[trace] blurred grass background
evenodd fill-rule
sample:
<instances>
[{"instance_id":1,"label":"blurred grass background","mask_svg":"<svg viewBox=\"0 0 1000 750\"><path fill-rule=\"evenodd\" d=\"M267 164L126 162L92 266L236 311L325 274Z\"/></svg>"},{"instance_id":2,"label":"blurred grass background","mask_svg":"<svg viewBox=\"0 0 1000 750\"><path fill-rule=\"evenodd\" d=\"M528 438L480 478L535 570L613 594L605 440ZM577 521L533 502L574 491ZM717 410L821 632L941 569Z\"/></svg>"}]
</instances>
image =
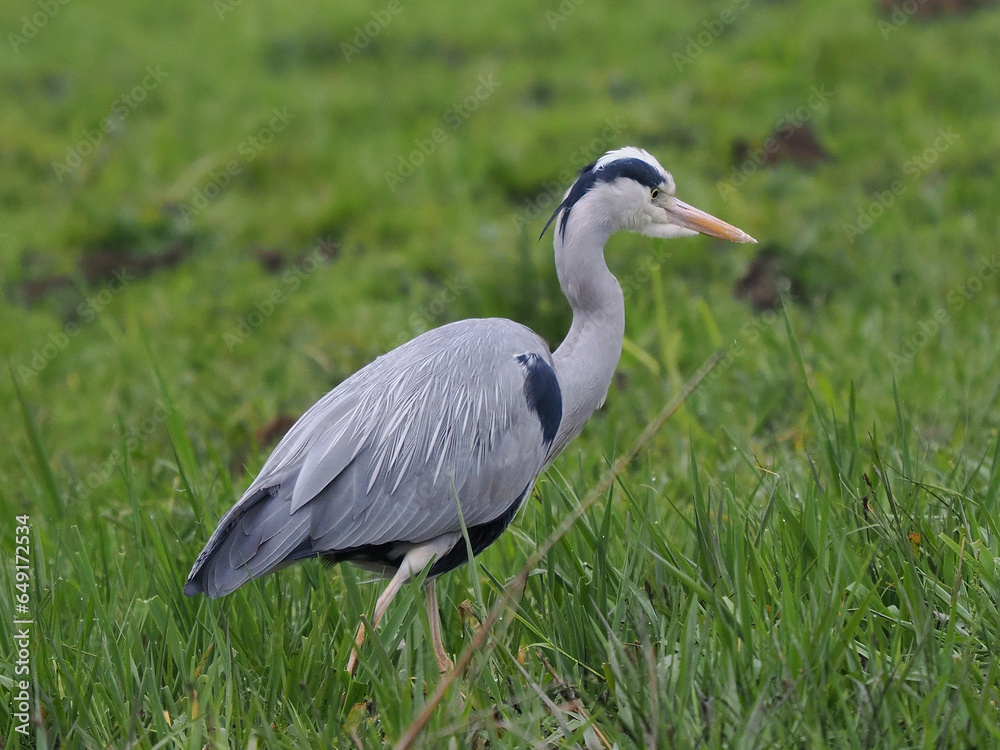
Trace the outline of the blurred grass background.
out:
<instances>
[{"instance_id":1,"label":"blurred grass background","mask_svg":"<svg viewBox=\"0 0 1000 750\"><path fill-rule=\"evenodd\" d=\"M558 544L530 581L521 608L445 701L422 740L427 747L670 746L988 746L999 739L997 540L1000 265L1000 18L993 3L753 2L482 4L307 2L289 8L226 0L185 4L49 2L0 7L0 350L11 374L0 379L2 529L26 512L33 525L33 720L28 739L15 731L10 702L0 706L3 747L379 746L402 735L437 680L417 586L397 605L353 683L342 672L356 621L377 593L349 570L306 564L251 585L223 601L185 600L179 590L194 556L293 418L352 371L426 328L466 316L511 316L558 344L570 321L541 228L575 170L610 148L632 144L651 150L676 178L679 196L757 236L760 247L616 236L606 253L627 294L628 342L608 403L539 484L539 498L480 562L441 581L446 644L457 653L518 566L701 364L721 349L721 364L587 518ZM0 684L13 690L12 603L4 599ZM14 587L12 530L2 542L4 598Z\"/></svg>"}]
</instances>

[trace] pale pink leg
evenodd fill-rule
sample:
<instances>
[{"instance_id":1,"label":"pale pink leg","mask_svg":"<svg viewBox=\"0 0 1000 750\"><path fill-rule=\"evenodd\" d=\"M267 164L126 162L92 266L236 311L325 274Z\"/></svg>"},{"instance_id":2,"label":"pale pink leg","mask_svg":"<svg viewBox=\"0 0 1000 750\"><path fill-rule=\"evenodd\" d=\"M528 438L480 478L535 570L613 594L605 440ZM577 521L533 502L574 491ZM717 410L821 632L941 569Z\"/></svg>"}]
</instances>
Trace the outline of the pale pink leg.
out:
<instances>
[{"instance_id":1,"label":"pale pink leg","mask_svg":"<svg viewBox=\"0 0 1000 750\"><path fill-rule=\"evenodd\" d=\"M387 610L392 600L402 587L410 578L410 571L408 566L401 566L381 595L377 599L374 613L371 623L374 629ZM365 626L363 622L359 625L355 640L355 647L352 651L346 668L349 674L353 675L357 665L357 659L359 651L365 641Z\"/></svg>"},{"instance_id":2,"label":"pale pink leg","mask_svg":"<svg viewBox=\"0 0 1000 750\"><path fill-rule=\"evenodd\" d=\"M373 628L377 626L395 596L408 580L422 571L435 559L448 552L460 537L456 532L440 536L410 548L403 558L397 571L377 600L371 624ZM445 671L443 664L451 665L441 643L439 618L436 598L432 581L429 585L428 606L433 606L434 615L431 617L432 637L440 668ZM347 665L348 674L353 675L357 665L358 655L365 638L365 629L363 621L359 626L352 652Z\"/></svg>"},{"instance_id":3,"label":"pale pink leg","mask_svg":"<svg viewBox=\"0 0 1000 750\"><path fill-rule=\"evenodd\" d=\"M440 672L444 673L452 669L454 665L444 648L441 635L440 613L436 593L435 581L433 579L425 584L427 606L432 642L435 652Z\"/></svg>"}]
</instances>

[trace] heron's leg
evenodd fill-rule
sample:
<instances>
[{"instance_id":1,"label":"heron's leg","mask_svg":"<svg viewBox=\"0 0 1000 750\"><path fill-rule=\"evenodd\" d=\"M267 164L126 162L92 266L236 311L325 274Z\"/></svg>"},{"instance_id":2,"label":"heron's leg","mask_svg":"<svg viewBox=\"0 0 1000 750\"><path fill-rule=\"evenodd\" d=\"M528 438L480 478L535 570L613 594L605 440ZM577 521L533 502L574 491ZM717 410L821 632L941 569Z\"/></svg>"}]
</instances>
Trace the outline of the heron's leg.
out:
<instances>
[{"instance_id":1,"label":"heron's leg","mask_svg":"<svg viewBox=\"0 0 1000 750\"><path fill-rule=\"evenodd\" d=\"M398 592L411 576L410 566L402 565L390 581L387 587L377 599L371 623L374 629L387 610L392 600ZM348 673L353 675L357 665L357 657L365 639L365 626L363 622L359 626L355 640L355 647L352 651L346 668Z\"/></svg>"},{"instance_id":2,"label":"heron's leg","mask_svg":"<svg viewBox=\"0 0 1000 750\"><path fill-rule=\"evenodd\" d=\"M453 664L444 648L441 636L440 612L436 593L435 578L425 583L428 615L432 642L437 659L439 669L443 674L453 668Z\"/></svg>"},{"instance_id":3,"label":"heron's leg","mask_svg":"<svg viewBox=\"0 0 1000 750\"><path fill-rule=\"evenodd\" d=\"M405 583L425 569L433 560L448 552L462 536L459 532L451 532L410 547L403 557L397 571L386 588L378 598L371 624L374 628L387 610L391 601ZM366 636L363 622L359 627L355 642L346 670L353 675L357 662L357 656ZM437 642L440 645L440 635L438 631ZM437 654L443 654L443 646ZM435 612L437 610L435 597Z\"/></svg>"}]
</instances>

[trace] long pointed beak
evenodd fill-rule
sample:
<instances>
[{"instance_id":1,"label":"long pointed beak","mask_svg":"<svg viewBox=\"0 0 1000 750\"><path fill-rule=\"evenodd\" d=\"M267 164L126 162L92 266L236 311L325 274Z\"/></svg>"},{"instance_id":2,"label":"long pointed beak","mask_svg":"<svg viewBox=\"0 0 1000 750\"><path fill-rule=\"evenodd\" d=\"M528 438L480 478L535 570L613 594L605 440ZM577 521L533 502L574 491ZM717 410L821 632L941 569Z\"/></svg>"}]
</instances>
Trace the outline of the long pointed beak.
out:
<instances>
[{"instance_id":1,"label":"long pointed beak","mask_svg":"<svg viewBox=\"0 0 1000 750\"><path fill-rule=\"evenodd\" d=\"M730 241L748 243L757 243L756 239L739 229L707 213L674 198L661 205L671 218L672 222L684 228L703 234Z\"/></svg>"}]
</instances>

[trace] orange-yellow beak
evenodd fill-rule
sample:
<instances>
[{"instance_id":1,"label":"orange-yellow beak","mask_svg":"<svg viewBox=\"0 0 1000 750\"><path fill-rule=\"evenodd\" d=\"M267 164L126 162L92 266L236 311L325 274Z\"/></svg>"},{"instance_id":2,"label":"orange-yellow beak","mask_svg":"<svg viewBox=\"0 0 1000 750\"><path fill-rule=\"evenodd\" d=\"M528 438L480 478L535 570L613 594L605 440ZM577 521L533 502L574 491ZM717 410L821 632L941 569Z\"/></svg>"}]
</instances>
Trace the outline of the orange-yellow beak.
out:
<instances>
[{"instance_id":1,"label":"orange-yellow beak","mask_svg":"<svg viewBox=\"0 0 1000 750\"><path fill-rule=\"evenodd\" d=\"M672 222L681 227L706 235L730 241L748 243L757 243L755 239L745 232L709 214L672 197L660 204L670 217Z\"/></svg>"}]
</instances>

